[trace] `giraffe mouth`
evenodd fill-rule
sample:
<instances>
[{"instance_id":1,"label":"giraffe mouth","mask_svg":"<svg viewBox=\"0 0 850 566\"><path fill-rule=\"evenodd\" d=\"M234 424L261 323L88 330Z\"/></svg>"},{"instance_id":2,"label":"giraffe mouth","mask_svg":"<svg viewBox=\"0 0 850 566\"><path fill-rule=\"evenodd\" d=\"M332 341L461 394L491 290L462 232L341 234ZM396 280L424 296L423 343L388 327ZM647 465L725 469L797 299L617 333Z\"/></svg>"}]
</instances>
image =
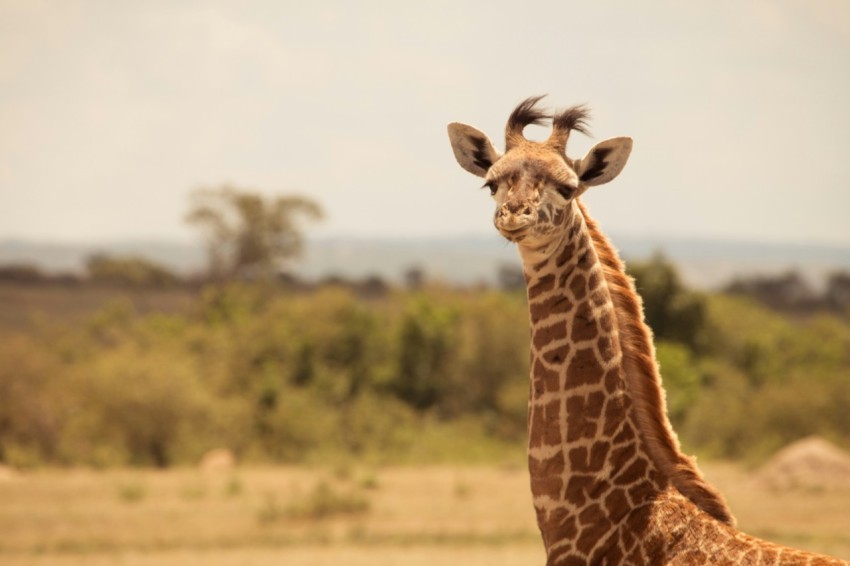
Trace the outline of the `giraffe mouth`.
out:
<instances>
[{"instance_id":1,"label":"giraffe mouth","mask_svg":"<svg viewBox=\"0 0 850 566\"><path fill-rule=\"evenodd\" d=\"M525 236L532 226L529 225L524 225L522 226L509 228L505 227L499 227L498 229L501 234L508 240L513 242L517 241Z\"/></svg>"}]
</instances>

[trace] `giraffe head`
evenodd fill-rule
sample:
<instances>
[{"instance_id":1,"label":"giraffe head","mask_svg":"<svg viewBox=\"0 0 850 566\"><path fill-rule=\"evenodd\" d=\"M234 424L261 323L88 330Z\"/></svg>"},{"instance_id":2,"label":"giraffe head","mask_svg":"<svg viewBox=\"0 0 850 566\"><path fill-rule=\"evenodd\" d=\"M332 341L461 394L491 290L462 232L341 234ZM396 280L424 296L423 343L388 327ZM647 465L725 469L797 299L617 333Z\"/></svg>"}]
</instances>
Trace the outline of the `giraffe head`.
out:
<instances>
[{"instance_id":1,"label":"giraffe head","mask_svg":"<svg viewBox=\"0 0 850 566\"><path fill-rule=\"evenodd\" d=\"M488 187L496 203L494 223L498 231L508 240L531 246L546 245L565 231L577 209L573 204L576 198L590 187L607 183L617 176L626 164L633 142L629 137L612 138L596 145L581 159L570 159L566 154L566 143L572 129L586 134L587 110L581 106L574 106L551 116L536 106L542 97L533 97L525 100L511 113L506 126L505 154L500 154L485 134L473 127L462 123L449 123L448 131L454 154L461 167L485 180L484 187ZM523 136L525 125L541 125L550 118L553 126L551 134L545 142L530 141Z\"/></svg>"}]
</instances>

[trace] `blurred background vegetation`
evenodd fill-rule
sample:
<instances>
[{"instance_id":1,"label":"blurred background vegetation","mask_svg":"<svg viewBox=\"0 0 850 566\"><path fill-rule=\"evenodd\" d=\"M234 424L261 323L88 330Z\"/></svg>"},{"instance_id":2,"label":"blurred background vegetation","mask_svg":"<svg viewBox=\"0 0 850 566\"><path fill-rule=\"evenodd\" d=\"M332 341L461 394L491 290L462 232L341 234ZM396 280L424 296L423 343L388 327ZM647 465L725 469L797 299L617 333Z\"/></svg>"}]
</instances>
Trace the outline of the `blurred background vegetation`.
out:
<instances>
[{"instance_id":1,"label":"blurred background vegetation","mask_svg":"<svg viewBox=\"0 0 850 566\"><path fill-rule=\"evenodd\" d=\"M0 463L22 468L42 466L170 466L196 463L207 451L224 446L248 462L311 463L354 458L375 463L494 461L522 450L525 434L528 351L528 331L524 286L518 264L501 268L496 287L456 287L429 281L424 271L412 268L401 286L377 279L305 282L292 275L291 262L302 251L302 220L320 219L321 207L302 197L267 198L229 186L196 192L187 219L202 228L210 250L208 274L182 277L141 257L91 257L84 277L48 275L29 265L4 266L0 272ZM812 294L797 275L734 281L723 291L707 293L686 289L671 262L660 255L630 265L655 335L671 419L687 451L756 463L787 443L814 433L850 448L850 276L836 273L821 294Z\"/></svg>"}]
</instances>

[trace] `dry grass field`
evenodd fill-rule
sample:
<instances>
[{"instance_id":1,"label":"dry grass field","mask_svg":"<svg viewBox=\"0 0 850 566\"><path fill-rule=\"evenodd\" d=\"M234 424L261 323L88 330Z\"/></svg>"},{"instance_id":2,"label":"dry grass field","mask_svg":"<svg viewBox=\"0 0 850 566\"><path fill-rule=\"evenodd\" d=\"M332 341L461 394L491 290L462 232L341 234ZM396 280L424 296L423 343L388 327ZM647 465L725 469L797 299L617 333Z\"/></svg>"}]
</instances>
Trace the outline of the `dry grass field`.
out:
<instances>
[{"instance_id":1,"label":"dry grass field","mask_svg":"<svg viewBox=\"0 0 850 566\"><path fill-rule=\"evenodd\" d=\"M0 475L0 564L76 565L123 564L131 565L228 564L359 565L420 564L509 565L542 563L543 555L530 506L526 472L521 466L491 467L434 467L363 469L352 467L329 470L300 468L253 468L214 473L190 469L163 471L135 471L50 470ZM726 493L743 531L785 543L850 559L850 493L813 490L779 493L767 490L735 464L704 465L708 477Z\"/></svg>"}]
</instances>

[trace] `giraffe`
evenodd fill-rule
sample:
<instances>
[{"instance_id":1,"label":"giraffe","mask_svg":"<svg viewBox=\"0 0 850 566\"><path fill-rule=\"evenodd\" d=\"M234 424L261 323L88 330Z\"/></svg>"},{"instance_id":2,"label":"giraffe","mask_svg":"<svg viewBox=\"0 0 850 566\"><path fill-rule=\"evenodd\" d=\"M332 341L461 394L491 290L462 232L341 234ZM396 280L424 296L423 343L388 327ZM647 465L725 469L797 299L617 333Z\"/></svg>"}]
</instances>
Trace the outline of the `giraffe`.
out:
<instances>
[{"instance_id":1,"label":"giraffe","mask_svg":"<svg viewBox=\"0 0 850 566\"><path fill-rule=\"evenodd\" d=\"M763 541L740 532L723 497L704 480L694 460L683 454L668 419L650 330L644 321L642 303L617 253L579 199L588 188L609 182L621 172L630 154L633 140L623 136L599 142L580 160L567 157L566 146L571 130L587 134L588 109L580 105L552 114L539 108L540 97L528 98L515 108L506 123L504 155L499 153L485 134L467 124L449 123L448 132L455 157L463 169L483 178L497 204L493 223L504 238L517 244L526 281L531 333L531 367L528 408L528 463L533 503L549 566L579 564L850 564ZM530 141L523 136L524 127L552 121L552 132L545 142Z\"/></svg>"}]
</instances>

